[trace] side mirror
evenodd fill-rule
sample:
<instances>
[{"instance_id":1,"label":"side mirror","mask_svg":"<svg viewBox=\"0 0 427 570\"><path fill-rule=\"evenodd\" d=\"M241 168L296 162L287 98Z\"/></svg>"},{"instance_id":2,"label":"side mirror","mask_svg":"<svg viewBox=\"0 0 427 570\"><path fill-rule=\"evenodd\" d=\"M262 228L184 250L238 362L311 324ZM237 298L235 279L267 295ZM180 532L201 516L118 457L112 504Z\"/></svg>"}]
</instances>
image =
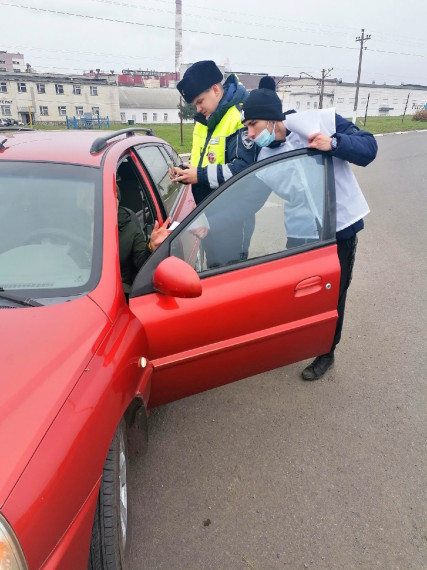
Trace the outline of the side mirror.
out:
<instances>
[{"instance_id":1,"label":"side mirror","mask_svg":"<svg viewBox=\"0 0 427 570\"><path fill-rule=\"evenodd\" d=\"M153 285L156 291L169 296L183 298L192 298L201 296L202 292L202 286L201 281L197 273L192 267L182 260L176 257L172 256L163 260L157 267L154 273L153 280Z\"/></svg>"}]
</instances>

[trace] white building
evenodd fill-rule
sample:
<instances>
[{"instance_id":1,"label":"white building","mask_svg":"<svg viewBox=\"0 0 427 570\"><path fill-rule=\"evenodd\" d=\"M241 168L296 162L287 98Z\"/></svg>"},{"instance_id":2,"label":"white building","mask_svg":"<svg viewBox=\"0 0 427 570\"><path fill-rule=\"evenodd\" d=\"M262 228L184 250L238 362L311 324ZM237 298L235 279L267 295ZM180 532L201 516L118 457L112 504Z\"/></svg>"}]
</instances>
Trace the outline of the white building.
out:
<instances>
[{"instance_id":1,"label":"white building","mask_svg":"<svg viewBox=\"0 0 427 570\"><path fill-rule=\"evenodd\" d=\"M362 117L366 114L370 116L402 116L406 107L406 115L412 115L418 110L424 108L427 101L427 87L423 86L406 85L394 86L379 85L373 84L361 84L359 88L357 116ZM303 78L287 81L280 81L277 91L283 102L283 110L292 109L299 111L319 108L320 90L319 82L312 79ZM356 92L356 84L325 80L322 108L335 107L337 114L352 119Z\"/></svg>"},{"instance_id":2,"label":"white building","mask_svg":"<svg viewBox=\"0 0 427 570\"><path fill-rule=\"evenodd\" d=\"M138 87L118 86L119 95L121 122L126 123L132 120L135 124L170 123L180 123L179 115L180 95L176 88L152 88Z\"/></svg>"},{"instance_id":3,"label":"white building","mask_svg":"<svg viewBox=\"0 0 427 570\"><path fill-rule=\"evenodd\" d=\"M108 117L111 122L120 122L120 116L117 77L113 75L92 77L63 75L56 74L20 73L10 73L0 72L0 117L17 119L27 123L33 122L51 124L65 122L66 118L92 116Z\"/></svg>"}]
</instances>

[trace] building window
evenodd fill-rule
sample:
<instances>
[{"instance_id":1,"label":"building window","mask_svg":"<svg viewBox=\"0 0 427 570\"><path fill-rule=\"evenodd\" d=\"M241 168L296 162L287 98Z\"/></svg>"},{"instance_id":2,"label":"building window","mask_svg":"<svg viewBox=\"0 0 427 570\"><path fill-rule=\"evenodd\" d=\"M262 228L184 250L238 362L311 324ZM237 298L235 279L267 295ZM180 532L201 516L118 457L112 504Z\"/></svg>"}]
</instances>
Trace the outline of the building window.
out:
<instances>
[{"instance_id":1,"label":"building window","mask_svg":"<svg viewBox=\"0 0 427 570\"><path fill-rule=\"evenodd\" d=\"M81 95L81 85L79 84L74 84L73 87L73 94L77 95Z\"/></svg>"},{"instance_id":2,"label":"building window","mask_svg":"<svg viewBox=\"0 0 427 570\"><path fill-rule=\"evenodd\" d=\"M7 62L4 60L0 60L0 64L4 64Z\"/></svg>"},{"instance_id":3,"label":"building window","mask_svg":"<svg viewBox=\"0 0 427 570\"><path fill-rule=\"evenodd\" d=\"M93 106L92 109L92 114L98 116L99 118L100 112L100 108L97 106Z\"/></svg>"},{"instance_id":4,"label":"building window","mask_svg":"<svg viewBox=\"0 0 427 570\"><path fill-rule=\"evenodd\" d=\"M64 88L62 84L55 84L55 88L56 94L63 94L64 92Z\"/></svg>"},{"instance_id":5,"label":"building window","mask_svg":"<svg viewBox=\"0 0 427 570\"><path fill-rule=\"evenodd\" d=\"M3 83L0 83L0 92L5 93L7 93L7 84L5 82L1 82Z\"/></svg>"},{"instance_id":6,"label":"building window","mask_svg":"<svg viewBox=\"0 0 427 570\"><path fill-rule=\"evenodd\" d=\"M26 93L27 92L26 85L25 83L18 82L17 87L18 85L18 92L22 93Z\"/></svg>"},{"instance_id":7,"label":"building window","mask_svg":"<svg viewBox=\"0 0 427 570\"><path fill-rule=\"evenodd\" d=\"M143 122L147 122L148 118L148 117L147 113L143 113Z\"/></svg>"},{"instance_id":8,"label":"building window","mask_svg":"<svg viewBox=\"0 0 427 570\"><path fill-rule=\"evenodd\" d=\"M121 119L122 124L124 122L126 122L126 113L122 112L120 113Z\"/></svg>"},{"instance_id":9,"label":"building window","mask_svg":"<svg viewBox=\"0 0 427 570\"><path fill-rule=\"evenodd\" d=\"M14 65L18 65L21 63L18 61L14 61L13 59L12 64Z\"/></svg>"},{"instance_id":10,"label":"building window","mask_svg":"<svg viewBox=\"0 0 427 570\"><path fill-rule=\"evenodd\" d=\"M296 101L296 108L299 109L300 107L300 101Z\"/></svg>"},{"instance_id":11,"label":"building window","mask_svg":"<svg viewBox=\"0 0 427 570\"><path fill-rule=\"evenodd\" d=\"M46 88L44 83L37 83L37 92L40 94L45 94L46 92Z\"/></svg>"},{"instance_id":12,"label":"building window","mask_svg":"<svg viewBox=\"0 0 427 570\"><path fill-rule=\"evenodd\" d=\"M40 111L40 115L43 116L47 116L49 114L48 111L48 107L46 106L41 106L39 107Z\"/></svg>"},{"instance_id":13,"label":"building window","mask_svg":"<svg viewBox=\"0 0 427 570\"><path fill-rule=\"evenodd\" d=\"M76 106L76 115L79 116L83 116L84 114L83 107L81 106Z\"/></svg>"},{"instance_id":14,"label":"building window","mask_svg":"<svg viewBox=\"0 0 427 570\"><path fill-rule=\"evenodd\" d=\"M164 113L164 117L163 118L164 122L167 122L168 120L168 113Z\"/></svg>"},{"instance_id":15,"label":"building window","mask_svg":"<svg viewBox=\"0 0 427 570\"><path fill-rule=\"evenodd\" d=\"M157 120L157 113L153 113L153 122L156 122Z\"/></svg>"},{"instance_id":16,"label":"building window","mask_svg":"<svg viewBox=\"0 0 427 570\"><path fill-rule=\"evenodd\" d=\"M61 116L66 116L66 106L58 106L58 114Z\"/></svg>"},{"instance_id":17,"label":"building window","mask_svg":"<svg viewBox=\"0 0 427 570\"><path fill-rule=\"evenodd\" d=\"M308 110L310 107L310 101L309 102L308 100L306 105Z\"/></svg>"},{"instance_id":18,"label":"building window","mask_svg":"<svg viewBox=\"0 0 427 570\"><path fill-rule=\"evenodd\" d=\"M90 95L95 96L99 95L98 94L98 90L97 86L90 86Z\"/></svg>"},{"instance_id":19,"label":"building window","mask_svg":"<svg viewBox=\"0 0 427 570\"><path fill-rule=\"evenodd\" d=\"M1 111L3 116L11 116L11 106L9 105L1 105Z\"/></svg>"},{"instance_id":20,"label":"building window","mask_svg":"<svg viewBox=\"0 0 427 570\"><path fill-rule=\"evenodd\" d=\"M6 72L6 68L4 67L5 68L1 67L0 68L0 72Z\"/></svg>"},{"instance_id":21,"label":"building window","mask_svg":"<svg viewBox=\"0 0 427 570\"><path fill-rule=\"evenodd\" d=\"M15 68L14 67L13 72L20 73L21 71L21 69L19 68Z\"/></svg>"},{"instance_id":22,"label":"building window","mask_svg":"<svg viewBox=\"0 0 427 570\"><path fill-rule=\"evenodd\" d=\"M318 103L316 102L314 102L314 109L317 109L318 107Z\"/></svg>"},{"instance_id":23,"label":"building window","mask_svg":"<svg viewBox=\"0 0 427 570\"><path fill-rule=\"evenodd\" d=\"M337 101L337 103L344 103L344 98L338 98Z\"/></svg>"}]
</instances>

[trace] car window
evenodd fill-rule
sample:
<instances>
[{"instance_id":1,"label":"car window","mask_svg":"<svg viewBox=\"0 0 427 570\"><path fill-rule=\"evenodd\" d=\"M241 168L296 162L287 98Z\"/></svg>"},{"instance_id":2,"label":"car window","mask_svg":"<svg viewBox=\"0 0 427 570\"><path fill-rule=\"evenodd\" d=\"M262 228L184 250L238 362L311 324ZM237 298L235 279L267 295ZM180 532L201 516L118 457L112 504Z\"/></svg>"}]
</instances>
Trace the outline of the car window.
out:
<instances>
[{"instance_id":1,"label":"car window","mask_svg":"<svg viewBox=\"0 0 427 570\"><path fill-rule=\"evenodd\" d=\"M30 163L3 163L0 178L0 286L7 290L31 290L36 297L62 297L79 294L91 290L99 280L102 254L102 232L101 228L102 206L101 178L99 169L71 165Z\"/></svg>"},{"instance_id":2,"label":"car window","mask_svg":"<svg viewBox=\"0 0 427 570\"><path fill-rule=\"evenodd\" d=\"M150 194L146 188L136 165L130 156L124 156L117 167L116 180L120 190L120 206L132 211L136 216L148 242L149 235L150 235L156 219L155 210L151 200Z\"/></svg>"},{"instance_id":3,"label":"car window","mask_svg":"<svg viewBox=\"0 0 427 570\"><path fill-rule=\"evenodd\" d=\"M178 154L168 145L161 146L143 145L135 149L157 188L166 212L168 216L172 214L179 195L183 187L181 183L176 181L172 182L169 177L168 170L170 165L177 166L181 163Z\"/></svg>"},{"instance_id":4,"label":"car window","mask_svg":"<svg viewBox=\"0 0 427 570\"><path fill-rule=\"evenodd\" d=\"M255 169L240 177L209 203L190 225L171 242L171 254L184 259L199 271L228 266L244 261L278 254L288 255L308 247L315 247L327 240L334 239L334 208L326 205L327 188L325 163L330 159L320 153L311 155L304 151L292 156L279 155L279 160L260 162ZM195 257L193 247L187 246L195 236L201 239L201 247Z\"/></svg>"}]
</instances>

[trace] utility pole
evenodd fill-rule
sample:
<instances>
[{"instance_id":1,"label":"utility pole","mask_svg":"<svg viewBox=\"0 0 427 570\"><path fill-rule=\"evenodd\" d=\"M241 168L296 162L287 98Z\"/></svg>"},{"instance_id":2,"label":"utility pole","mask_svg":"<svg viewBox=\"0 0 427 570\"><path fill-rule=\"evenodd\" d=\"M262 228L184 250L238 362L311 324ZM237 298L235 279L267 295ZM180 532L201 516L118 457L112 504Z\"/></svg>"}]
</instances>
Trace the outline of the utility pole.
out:
<instances>
[{"instance_id":1,"label":"utility pole","mask_svg":"<svg viewBox=\"0 0 427 570\"><path fill-rule=\"evenodd\" d=\"M324 85L325 79L330 73L333 69L334 68L331 68L326 71L324 68L322 71L321 88L319 100L319 108L322 109L323 107L323 103Z\"/></svg>"},{"instance_id":2,"label":"utility pole","mask_svg":"<svg viewBox=\"0 0 427 570\"><path fill-rule=\"evenodd\" d=\"M175 80L177 80L179 76L182 53L182 0L176 0L175 3ZM180 140L182 146L183 144L183 128L182 105L182 97L180 96L179 106L180 122Z\"/></svg>"},{"instance_id":3,"label":"utility pole","mask_svg":"<svg viewBox=\"0 0 427 570\"><path fill-rule=\"evenodd\" d=\"M402 124L406 113L406 112L409 100L409 99L411 92L409 92L407 98L404 111L402 118Z\"/></svg>"},{"instance_id":4,"label":"utility pole","mask_svg":"<svg viewBox=\"0 0 427 570\"><path fill-rule=\"evenodd\" d=\"M356 86L356 90L354 106L353 115L353 123L356 123L357 114L358 100L359 89L361 70L363 51L367 47L364 47L364 42L371 39L371 35L364 35L364 29L361 29L362 35L357 37L355 41L360 42L360 47L359 60L358 73Z\"/></svg>"},{"instance_id":5,"label":"utility pole","mask_svg":"<svg viewBox=\"0 0 427 570\"><path fill-rule=\"evenodd\" d=\"M366 125L367 117L369 101L370 97L370 93L368 93L366 106L365 110L364 125L365 127Z\"/></svg>"},{"instance_id":6,"label":"utility pole","mask_svg":"<svg viewBox=\"0 0 427 570\"><path fill-rule=\"evenodd\" d=\"M316 78L305 72L300 72L300 79L303 74L311 78L316 81L320 82L319 106L319 110L323 108L323 103L324 87L325 79L330 73L333 69L333 68L327 69L329 70L322 69L322 75L321 79Z\"/></svg>"}]
</instances>

